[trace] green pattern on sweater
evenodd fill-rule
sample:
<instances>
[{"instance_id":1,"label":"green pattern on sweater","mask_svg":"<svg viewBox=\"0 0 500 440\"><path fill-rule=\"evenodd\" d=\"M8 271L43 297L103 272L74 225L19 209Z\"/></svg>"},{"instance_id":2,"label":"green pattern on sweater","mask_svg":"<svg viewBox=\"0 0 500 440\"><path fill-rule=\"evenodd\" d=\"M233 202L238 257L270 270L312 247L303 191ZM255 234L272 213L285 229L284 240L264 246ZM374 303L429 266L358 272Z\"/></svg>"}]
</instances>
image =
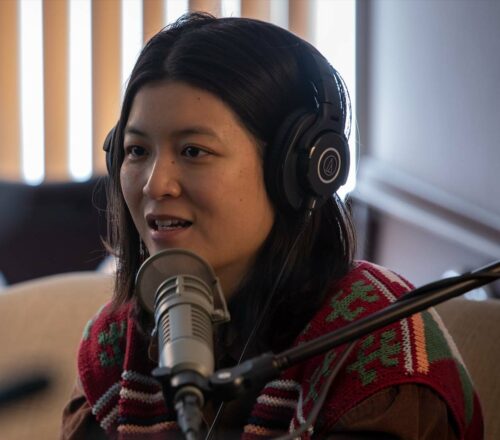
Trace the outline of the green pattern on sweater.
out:
<instances>
[{"instance_id":1,"label":"green pattern on sweater","mask_svg":"<svg viewBox=\"0 0 500 440\"><path fill-rule=\"evenodd\" d=\"M474 396L474 392L473 385L467 372L465 368L461 363L457 363L459 374L463 392L465 409L465 413L466 423L468 424L471 422L473 414L474 404L473 400Z\"/></svg>"},{"instance_id":2,"label":"green pattern on sweater","mask_svg":"<svg viewBox=\"0 0 500 440\"><path fill-rule=\"evenodd\" d=\"M341 317L347 321L352 321L365 311L365 307L361 306L356 307L353 311L350 306L357 300L361 300L370 303L376 302L379 298L379 295L375 293L371 294L368 293L374 289L373 285L366 284L362 279L353 283L351 287L351 292L339 300L335 299L342 295L342 291L337 295L334 296L331 301L332 312L327 316L326 321L330 322L340 317Z\"/></svg>"},{"instance_id":3,"label":"green pattern on sweater","mask_svg":"<svg viewBox=\"0 0 500 440\"><path fill-rule=\"evenodd\" d=\"M453 357L452 353L444 336L438 325L428 311L423 311L422 316L424 321L427 355L428 353L428 359L431 364L434 362L445 359L452 359Z\"/></svg>"},{"instance_id":4,"label":"green pattern on sweater","mask_svg":"<svg viewBox=\"0 0 500 440\"><path fill-rule=\"evenodd\" d=\"M89 320L86 325L83 332L83 340L86 341L90 337L90 333L93 325L99 316L101 312L104 308L105 304L100 307L100 308L94 317Z\"/></svg>"},{"instance_id":5,"label":"green pattern on sweater","mask_svg":"<svg viewBox=\"0 0 500 440\"><path fill-rule=\"evenodd\" d=\"M470 423L473 413L474 399L474 392L473 385L467 372L461 362L453 356L445 337L430 312L424 311L422 314L425 325L425 335L429 361L431 364L440 360L453 359L457 368L459 375L464 399L466 423Z\"/></svg>"},{"instance_id":6,"label":"green pattern on sweater","mask_svg":"<svg viewBox=\"0 0 500 440\"><path fill-rule=\"evenodd\" d=\"M107 331L100 332L98 336L98 342L102 349L99 353L99 359L102 367L111 367L122 364L124 357L124 353L120 346L120 339L124 338L126 330L126 321L122 320L117 323L115 322L110 324ZM107 347L111 348L112 354L111 356Z\"/></svg>"},{"instance_id":7,"label":"green pattern on sweater","mask_svg":"<svg viewBox=\"0 0 500 440\"><path fill-rule=\"evenodd\" d=\"M328 377L331 373L330 368L333 362L337 357L335 351L329 351L324 357L322 365L316 369L311 377L309 390L303 405L306 405L310 399L316 400L319 394L317 388L319 383L323 377Z\"/></svg>"},{"instance_id":8,"label":"green pattern on sweater","mask_svg":"<svg viewBox=\"0 0 500 440\"><path fill-rule=\"evenodd\" d=\"M92 326L95 320L94 319L90 319L87 323L84 329L83 334L83 340L86 341L89 339Z\"/></svg>"},{"instance_id":9,"label":"green pattern on sweater","mask_svg":"<svg viewBox=\"0 0 500 440\"><path fill-rule=\"evenodd\" d=\"M368 365L378 360L385 367L397 366L399 363L398 355L401 350L401 346L400 342L390 343L396 339L396 331L392 329L382 333L380 337L380 343L378 348L374 349L375 341L375 337L372 333L362 341L357 356L357 360L347 367L347 371L352 372L358 372L363 387L377 380L377 372L375 368L371 369L367 369Z\"/></svg>"}]
</instances>

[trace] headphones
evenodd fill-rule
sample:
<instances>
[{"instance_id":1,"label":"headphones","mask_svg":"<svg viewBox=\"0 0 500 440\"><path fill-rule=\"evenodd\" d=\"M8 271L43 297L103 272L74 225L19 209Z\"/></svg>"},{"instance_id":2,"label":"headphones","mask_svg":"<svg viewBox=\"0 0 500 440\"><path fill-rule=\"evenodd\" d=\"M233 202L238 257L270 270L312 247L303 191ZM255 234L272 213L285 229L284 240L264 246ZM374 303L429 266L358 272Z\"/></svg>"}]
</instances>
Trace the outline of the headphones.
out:
<instances>
[{"instance_id":1,"label":"headphones","mask_svg":"<svg viewBox=\"0 0 500 440\"><path fill-rule=\"evenodd\" d=\"M350 159L348 141L344 134L345 114L339 89L343 82L331 65L314 49L301 44L301 54L300 61L304 63L306 72L310 79L316 105L315 111L301 109L294 112L286 118L277 131L274 141L266 149L266 158L264 162L264 173L267 190L271 198L283 211L298 211L318 208L346 182L349 169ZM112 173L113 152L115 140L116 125L107 135L103 147L106 153L106 163L108 174Z\"/></svg>"},{"instance_id":2,"label":"headphones","mask_svg":"<svg viewBox=\"0 0 500 440\"><path fill-rule=\"evenodd\" d=\"M106 166L108 175L112 175L113 154L115 139L115 135L117 128L118 124L116 124L109 132L106 137L103 145L103 149L106 154Z\"/></svg>"},{"instance_id":3,"label":"headphones","mask_svg":"<svg viewBox=\"0 0 500 440\"><path fill-rule=\"evenodd\" d=\"M303 43L298 47L301 52L299 60L303 63L311 83L317 107L315 111L301 109L294 112L286 118L278 130L273 143L267 147L265 165L265 176L267 189L272 199L282 210L289 211L318 208L346 182L349 170L350 158L348 141L344 134L345 114L339 89L342 85L342 81L334 69L319 52Z\"/></svg>"}]
</instances>

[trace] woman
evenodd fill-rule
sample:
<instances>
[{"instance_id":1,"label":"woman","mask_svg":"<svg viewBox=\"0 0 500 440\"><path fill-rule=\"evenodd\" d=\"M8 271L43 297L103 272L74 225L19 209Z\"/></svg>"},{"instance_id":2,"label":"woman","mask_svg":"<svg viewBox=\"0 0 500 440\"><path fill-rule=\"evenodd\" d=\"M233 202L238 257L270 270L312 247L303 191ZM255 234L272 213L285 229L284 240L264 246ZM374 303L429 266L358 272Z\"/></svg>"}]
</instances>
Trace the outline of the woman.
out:
<instances>
[{"instance_id":1,"label":"woman","mask_svg":"<svg viewBox=\"0 0 500 440\"><path fill-rule=\"evenodd\" d=\"M157 383L150 376L158 357L150 317L138 307L133 287L137 271L147 257L167 248L186 248L207 260L218 276L231 313L231 321L216 332L216 368L235 365L242 354L247 358L265 350L279 351L331 331L388 305L411 288L410 284L392 272L366 262L353 262L354 232L344 203L333 193L345 179L348 166L347 146L349 102L342 80L314 48L287 31L253 19L219 18L191 13L156 35L144 48L131 75L120 116L108 149L110 246L118 260L114 299L87 325L79 352L79 382L64 414L63 438L97 438L105 432L112 438L156 438L180 435L173 411L165 403ZM296 430L310 414L319 395L342 353L348 353L314 422L304 437L329 438L478 439L483 435L480 408L466 372L435 313L426 312L387 327L359 340L349 353L342 347L286 371L280 378L225 406L213 429L217 438L266 438ZM212 424L217 405L210 401L204 409L205 430Z\"/></svg>"}]
</instances>

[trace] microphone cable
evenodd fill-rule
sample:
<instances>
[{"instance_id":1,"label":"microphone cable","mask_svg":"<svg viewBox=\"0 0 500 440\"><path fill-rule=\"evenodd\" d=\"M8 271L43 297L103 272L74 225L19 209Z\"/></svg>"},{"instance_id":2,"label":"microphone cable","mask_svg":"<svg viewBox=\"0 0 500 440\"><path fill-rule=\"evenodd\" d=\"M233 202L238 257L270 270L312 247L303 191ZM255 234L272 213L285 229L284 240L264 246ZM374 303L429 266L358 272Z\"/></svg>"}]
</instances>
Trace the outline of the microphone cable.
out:
<instances>
[{"instance_id":1,"label":"microphone cable","mask_svg":"<svg viewBox=\"0 0 500 440\"><path fill-rule=\"evenodd\" d=\"M500 278L500 273L492 273L485 270L471 273L471 272L460 275L445 278L426 284L419 288L415 289L399 298L398 301L402 302L413 298L427 294L429 292L437 289L451 287L460 282L470 281L487 280L494 281Z\"/></svg>"},{"instance_id":2,"label":"microphone cable","mask_svg":"<svg viewBox=\"0 0 500 440\"><path fill-rule=\"evenodd\" d=\"M450 287L460 282L486 280L493 281L500 278L499 265L499 261L492 265L474 272L446 278L427 284L400 297L396 302L402 302L425 294L437 288L443 288ZM306 421L291 433L274 438L276 440L293 440L303 433L307 431L314 422L327 396L329 390L335 378L344 364L357 342L357 340L352 342L342 353L342 355L329 376L328 376L315 404L312 409ZM308 208L302 227L292 245L287 255L269 296L260 315L247 340L241 354L237 365L240 364L249 345L253 339L266 314L280 282L287 264L292 252L297 245L300 238L304 232L312 213L312 208ZM213 421L207 434L204 440L212 440L214 433L214 429L218 423L225 404L223 401L219 407ZM314 203L310 206L314 207Z\"/></svg>"},{"instance_id":3,"label":"microphone cable","mask_svg":"<svg viewBox=\"0 0 500 440\"><path fill-rule=\"evenodd\" d=\"M326 379L318 398L311 411L306 421L295 430L288 434L277 437L273 440L293 440L308 430L315 420L327 396L329 390L336 376L352 351L358 340L352 341L343 352L341 357L335 365L334 369ZM496 264L497 273L494 273L490 267L483 270L447 278L436 281L425 285L406 294L399 298L396 302L402 302L409 299L424 295L438 288L444 288L453 286L459 282L479 280L488 280L493 281L500 278L500 273L498 273L498 261Z\"/></svg>"},{"instance_id":4,"label":"microphone cable","mask_svg":"<svg viewBox=\"0 0 500 440\"><path fill-rule=\"evenodd\" d=\"M292 440L296 439L310 428L316 419L325 401L331 386L336 377L357 343L357 339L348 345L343 351L341 357L335 365L333 370L326 379L319 394L318 398L310 412L310 413L306 421L295 430L287 434L274 438L274 440Z\"/></svg>"},{"instance_id":5,"label":"microphone cable","mask_svg":"<svg viewBox=\"0 0 500 440\"><path fill-rule=\"evenodd\" d=\"M312 213L316 204L316 199L312 198L308 202L306 212L301 222L301 226L298 233L288 251L287 254L273 285L272 286L271 291L257 320L249 335L238 360L237 365L240 365L250 344L254 339L267 313L281 281L286 267L293 252L297 246L301 237L304 233L309 222L312 216ZM214 418L205 438L205 440L212 440L216 426L220 421L225 404L223 401L218 408Z\"/></svg>"},{"instance_id":6,"label":"microphone cable","mask_svg":"<svg viewBox=\"0 0 500 440\"><path fill-rule=\"evenodd\" d=\"M312 209L308 209L301 225L301 228L286 255L284 262L272 287L271 292L266 301L260 315L249 336L243 348L238 361L238 365L241 363L251 342L255 339L256 334L262 323L269 309L275 295L282 280L285 268L287 267L291 255L297 246L300 239L304 233L309 221L312 216Z\"/></svg>"}]
</instances>

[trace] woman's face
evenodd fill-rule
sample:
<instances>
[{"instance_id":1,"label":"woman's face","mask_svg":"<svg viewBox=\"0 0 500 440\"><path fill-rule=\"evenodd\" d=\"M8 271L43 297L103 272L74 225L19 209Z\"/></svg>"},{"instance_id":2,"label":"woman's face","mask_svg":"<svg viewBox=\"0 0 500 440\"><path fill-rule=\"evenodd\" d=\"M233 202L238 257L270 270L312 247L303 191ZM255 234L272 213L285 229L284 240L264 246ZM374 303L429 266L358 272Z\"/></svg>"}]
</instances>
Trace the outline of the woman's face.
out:
<instances>
[{"instance_id":1,"label":"woman's face","mask_svg":"<svg viewBox=\"0 0 500 440\"><path fill-rule=\"evenodd\" d=\"M124 198L136 227L150 254L169 248L183 248L195 252L211 264L220 280L226 296L232 293L253 262L256 254L271 230L274 220L274 211L266 192L263 177L263 169L256 140L243 126L229 107L213 94L181 82L161 82L143 86L135 96L124 134L125 157L121 169L120 179Z\"/></svg>"}]
</instances>

